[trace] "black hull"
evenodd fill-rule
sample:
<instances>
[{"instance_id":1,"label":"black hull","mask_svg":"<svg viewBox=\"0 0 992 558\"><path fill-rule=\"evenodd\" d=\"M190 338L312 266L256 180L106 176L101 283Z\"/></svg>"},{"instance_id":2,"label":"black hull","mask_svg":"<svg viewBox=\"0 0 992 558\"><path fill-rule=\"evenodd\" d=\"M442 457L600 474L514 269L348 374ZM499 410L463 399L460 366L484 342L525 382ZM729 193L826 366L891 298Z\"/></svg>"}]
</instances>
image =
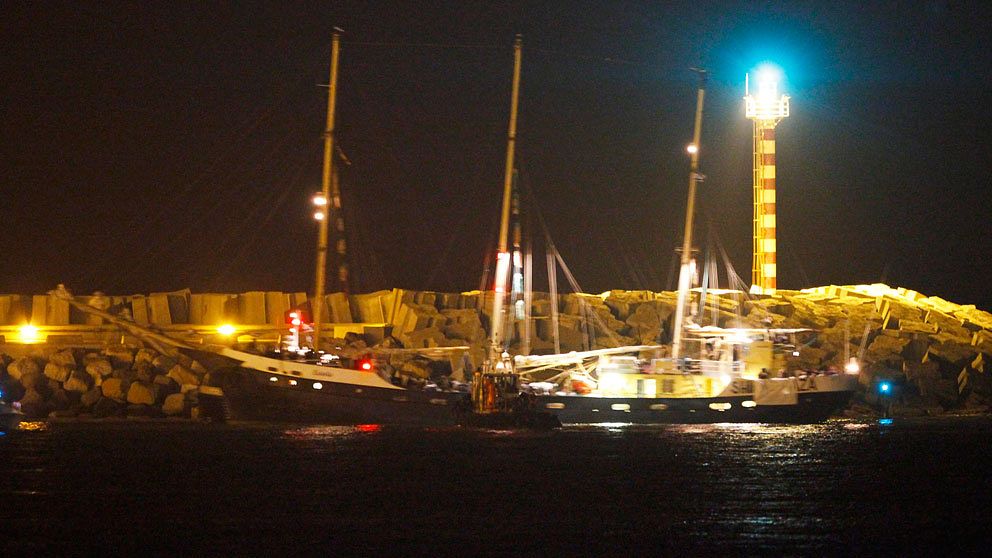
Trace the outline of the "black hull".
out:
<instances>
[{"instance_id":1,"label":"black hull","mask_svg":"<svg viewBox=\"0 0 992 558\"><path fill-rule=\"evenodd\" d=\"M803 424L822 422L847 407L853 391L830 391L826 392L800 393L796 405L767 405L748 407L741 405L751 396L702 398L616 398L581 396L536 396L534 400L535 410L553 413L564 424L613 423L657 424L715 423L729 422L746 423L780 423ZM729 408L722 410L711 408L710 404L729 404Z\"/></svg>"},{"instance_id":2,"label":"black hull","mask_svg":"<svg viewBox=\"0 0 992 558\"><path fill-rule=\"evenodd\" d=\"M389 389L323 381L320 391L313 389L312 383L301 379L296 386L269 383L270 373L238 369L225 372L222 385L228 406L229 418L237 420L253 420L285 422L335 424L387 424L454 425L460 423L470 408L468 394L459 392L441 392Z\"/></svg>"}]
</instances>

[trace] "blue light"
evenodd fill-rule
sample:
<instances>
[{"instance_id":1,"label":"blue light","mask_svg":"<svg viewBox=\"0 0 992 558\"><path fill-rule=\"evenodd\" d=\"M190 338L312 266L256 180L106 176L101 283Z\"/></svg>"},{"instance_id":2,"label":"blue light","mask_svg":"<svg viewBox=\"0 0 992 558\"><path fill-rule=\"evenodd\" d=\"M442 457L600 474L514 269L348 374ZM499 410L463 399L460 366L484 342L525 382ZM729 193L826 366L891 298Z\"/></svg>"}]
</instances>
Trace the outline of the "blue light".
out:
<instances>
[{"instance_id":1,"label":"blue light","mask_svg":"<svg viewBox=\"0 0 992 558\"><path fill-rule=\"evenodd\" d=\"M883 394L887 394L891 391L891 386L890 382L884 381L879 384L879 392Z\"/></svg>"},{"instance_id":2,"label":"blue light","mask_svg":"<svg viewBox=\"0 0 992 558\"><path fill-rule=\"evenodd\" d=\"M884 425L889 425L893 423L893 419L891 418L881 418L883 419L879 419L879 424Z\"/></svg>"}]
</instances>

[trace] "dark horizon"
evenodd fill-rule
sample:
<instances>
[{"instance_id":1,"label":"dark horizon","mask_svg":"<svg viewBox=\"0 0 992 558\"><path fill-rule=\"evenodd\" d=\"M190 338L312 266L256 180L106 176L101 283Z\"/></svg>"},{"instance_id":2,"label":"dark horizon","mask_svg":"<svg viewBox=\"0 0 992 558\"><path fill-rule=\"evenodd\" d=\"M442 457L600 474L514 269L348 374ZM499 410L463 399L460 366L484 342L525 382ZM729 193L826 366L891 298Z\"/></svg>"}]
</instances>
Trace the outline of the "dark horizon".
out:
<instances>
[{"instance_id":1,"label":"dark horizon","mask_svg":"<svg viewBox=\"0 0 992 558\"><path fill-rule=\"evenodd\" d=\"M517 160L522 181L532 192L559 249L585 291L672 288L673 250L681 241L696 81L690 66L704 66L711 72L703 129L698 239L715 230L741 277L749 280L751 239L751 126L742 109L744 74L766 60L782 67L793 114L778 126L779 288L882 282L992 311L992 242L987 223L992 207L992 48L985 5L936 1L865 7L855 2L768 4L708 2L662 6L646 2L583 2L551 7L541 2L457 2L441 6L400 2L263 3L229 6L18 4L8 6L0 28L4 41L0 161L4 169L0 293L42 293L62 282L81 295L97 290L119 295L190 288L195 292L312 291L315 230L308 199L319 186L331 30L343 28L336 139L351 163L341 173L356 293L392 287L454 292L478 288L499 215L514 34L524 38Z\"/></svg>"}]
</instances>

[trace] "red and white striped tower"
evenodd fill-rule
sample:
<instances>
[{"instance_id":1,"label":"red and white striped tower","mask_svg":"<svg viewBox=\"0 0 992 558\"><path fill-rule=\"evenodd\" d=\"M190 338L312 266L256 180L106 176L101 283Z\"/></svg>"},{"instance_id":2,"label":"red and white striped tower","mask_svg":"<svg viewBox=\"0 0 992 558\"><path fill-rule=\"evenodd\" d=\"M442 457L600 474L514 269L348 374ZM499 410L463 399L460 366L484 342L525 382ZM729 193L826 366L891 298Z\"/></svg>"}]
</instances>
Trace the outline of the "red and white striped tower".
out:
<instances>
[{"instance_id":1,"label":"red and white striped tower","mask_svg":"<svg viewBox=\"0 0 992 558\"><path fill-rule=\"evenodd\" d=\"M759 71L757 95L751 95L749 88L749 75L746 81L745 107L746 117L754 121L753 144L754 148L753 187L754 192L753 209L753 249L751 294L773 294L777 287L776 204L775 128L781 119L789 116L789 97L777 93L778 74L776 70L768 68Z\"/></svg>"}]
</instances>

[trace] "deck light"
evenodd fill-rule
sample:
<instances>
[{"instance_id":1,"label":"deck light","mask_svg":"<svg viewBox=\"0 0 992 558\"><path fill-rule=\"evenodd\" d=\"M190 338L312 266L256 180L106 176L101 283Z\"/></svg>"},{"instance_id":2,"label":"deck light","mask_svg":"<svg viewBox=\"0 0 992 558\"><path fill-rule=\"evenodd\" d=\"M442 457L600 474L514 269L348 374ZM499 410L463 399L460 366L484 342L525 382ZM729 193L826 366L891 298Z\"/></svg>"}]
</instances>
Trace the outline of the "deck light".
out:
<instances>
[{"instance_id":1,"label":"deck light","mask_svg":"<svg viewBox=\"0 0 992 558\"><path fill-rule=\"evenodd\" d=\"M849 361L845 364L844 368L846 373L851 374L856 374L860 372L860 365L855 357L851 357Z\"/></svg>"}]
</instances>

